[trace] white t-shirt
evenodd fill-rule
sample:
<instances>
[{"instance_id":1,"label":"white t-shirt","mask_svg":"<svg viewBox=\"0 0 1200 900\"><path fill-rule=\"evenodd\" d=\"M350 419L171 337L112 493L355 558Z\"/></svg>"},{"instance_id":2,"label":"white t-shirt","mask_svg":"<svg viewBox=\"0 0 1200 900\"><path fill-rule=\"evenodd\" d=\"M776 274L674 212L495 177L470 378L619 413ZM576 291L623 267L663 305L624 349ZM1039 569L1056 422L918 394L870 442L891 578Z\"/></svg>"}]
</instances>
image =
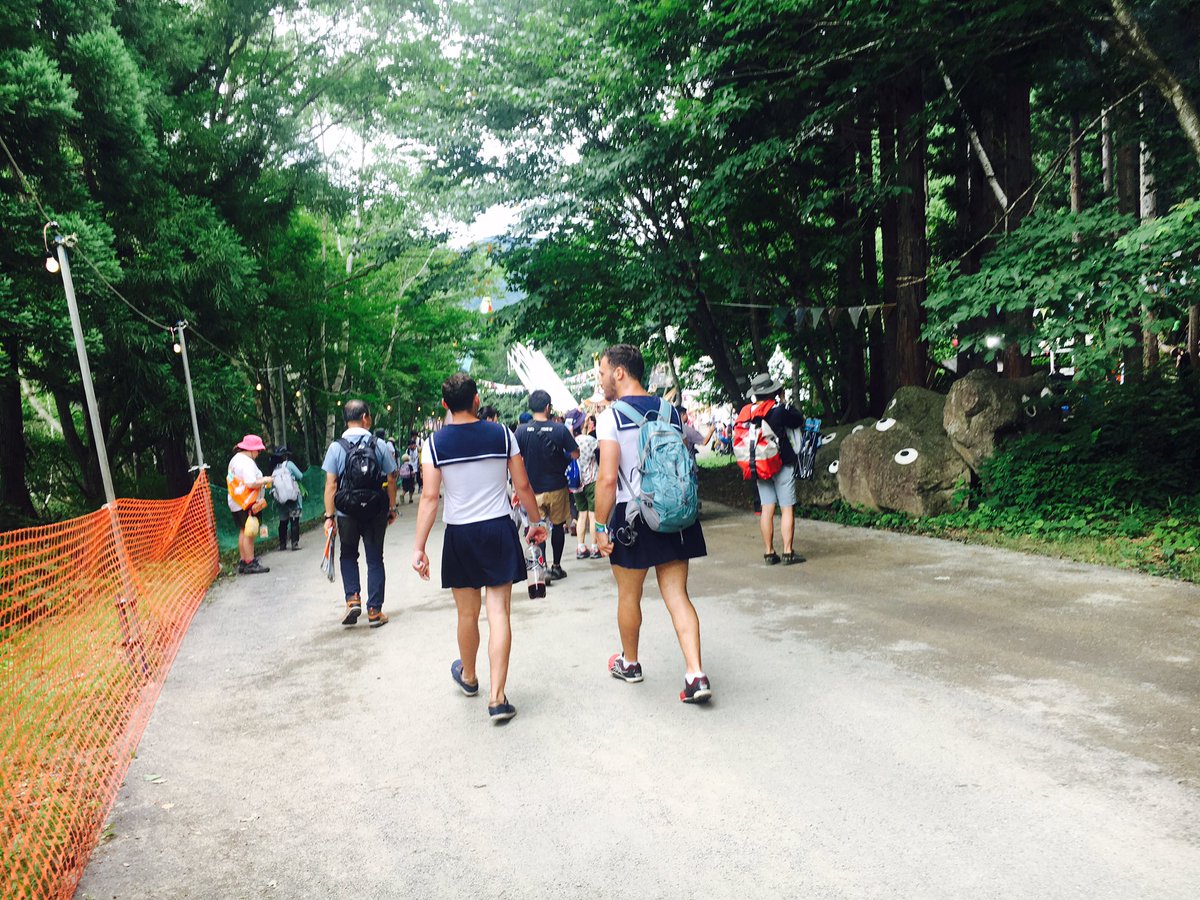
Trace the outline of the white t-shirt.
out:
<instances>
[{"instance_id":1,"label":"white t-shirt","mask_svg":"<svg viewBox=\"0 0 1200 900\"><path fill-rule=\"evenodd\" d=\"M638 437L640 424L620 414L611 406L597 417L596 437L600 441L616 441L620 447L619 467L622 477L618 479L616 502L627 502L632 499L627 484L635 491L640 489L641 474L638 470ZM661 402L656 396L630 396L619 398L644 414L654 410L650 417L655 418ZM671 424L682 433L683 429L678 411L671 406Z\"/></svg>"},{"instance_id":2,"label":"white t-shirt","mask_svg":"<svg viewBox=\"0 0 1200 900\"><path fill-rule=\"evenodd\" d=\"M508 477L508 460L519 453L515 437L506 426L494 422L479 421L460 425L445 425L424 442L422 457L440 470L444 488L443 521L448 525L460 525L510 516L510 505L507 491Z\"/></svg>"},{"instance_id":3,"label":"white t-shirt","mask_svg":"<svg viewBox=\"0 0 1200 900\"><path fill-rule=\"evenodd\" d=\"M245 452L238 452L231 458L227 471L244 483L249 484L262 479L263 475L256 462ZM240 511L241 507L236 503L230 494L227 498L228 507L232 512Z\"/></svg>"}]
</instances>

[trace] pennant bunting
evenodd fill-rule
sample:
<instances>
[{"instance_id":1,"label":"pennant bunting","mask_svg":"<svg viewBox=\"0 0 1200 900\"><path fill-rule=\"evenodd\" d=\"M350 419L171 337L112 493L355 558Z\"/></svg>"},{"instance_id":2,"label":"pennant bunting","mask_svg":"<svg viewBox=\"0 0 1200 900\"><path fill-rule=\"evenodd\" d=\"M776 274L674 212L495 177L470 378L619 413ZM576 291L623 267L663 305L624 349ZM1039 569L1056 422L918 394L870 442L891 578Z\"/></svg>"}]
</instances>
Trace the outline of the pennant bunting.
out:
<instances>
[{"instance_id":1,"label":"pennant bunting","mask_svg":"<svg viewBox=\"0 0 1200 900\"><path fill-rule=\"evenodd\" d=\"M803 327L808 310L804 307L797 306L794 311L797 329Z\"/></svg>"},{"instance_id":2,"label":"pennant bunting","mask_svg":"<svg viewBox=\"0 0 1200 900\"><path fill-rule=\"evenodd\" d=\"M825 310L823 307L813 307L810 311L813 328L818 325Z\"/></svg>"},{"instance_id":3,"label":"pennant bunting","mask_svg":"<svg viewBox=\"0 0 1200 900\"><path fill-rule=\"evenodd\" d=\"M855 328L859 326L864 310L863 306L848 307L848 313Z\"/></svg>"},{"instance_id":4,"label":"pennant bunting","mask_svg":"<svg viewBox=\"0 0 1200 900\"><path fill-rule=\"evenodd\" d=\"M840 319L843 311L842 307L830 306L827 311L829 321L831 325L835 325Z\"/></svg>"}]
</instances>

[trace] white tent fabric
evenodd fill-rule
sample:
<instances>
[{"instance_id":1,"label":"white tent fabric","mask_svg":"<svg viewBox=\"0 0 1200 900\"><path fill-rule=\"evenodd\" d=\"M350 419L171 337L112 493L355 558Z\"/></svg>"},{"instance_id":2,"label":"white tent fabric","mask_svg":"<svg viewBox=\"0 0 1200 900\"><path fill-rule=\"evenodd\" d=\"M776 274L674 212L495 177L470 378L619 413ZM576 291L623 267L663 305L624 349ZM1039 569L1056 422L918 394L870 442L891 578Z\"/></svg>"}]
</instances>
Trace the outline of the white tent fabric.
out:
<instances>
[{"instance_id":1,"label":"white tent fabric","mask_svg":"<svg viewBox=\"0 0 1200 900\"><path fill-rule=\"evenodd\" d=\"M579 408L580 404L567 386L539 350L532 349L520 343L516 343L508 352L508 364L517 375L525 389L530 392L539 389L545 390L550 394L552 407L557 411L563 412Z\"/></svg>"}]
</instances>

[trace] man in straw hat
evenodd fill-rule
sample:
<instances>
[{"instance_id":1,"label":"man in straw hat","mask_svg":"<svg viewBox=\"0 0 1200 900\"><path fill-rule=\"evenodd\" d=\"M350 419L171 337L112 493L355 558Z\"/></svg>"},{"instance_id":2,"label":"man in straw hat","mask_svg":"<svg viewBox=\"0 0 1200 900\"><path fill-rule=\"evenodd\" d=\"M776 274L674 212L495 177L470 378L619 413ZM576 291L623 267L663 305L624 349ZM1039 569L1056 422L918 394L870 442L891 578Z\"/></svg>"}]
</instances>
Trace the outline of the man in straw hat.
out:
<instances>
[{"instance_id":1,"label":"man in straw hat","mask_svg":"<svg viewBox=\"0 0 1200 900\"><path fill-rule=\"evenodd\" d=\"M266 449L260 436L248 433L235 447L236 452L229 462L227 474L228 505L238 530L238 545L240 560L238 566L238 574L259 574L269 572L269 568L262 565L254 554L255 534L247 534L245 527L248 517L260 513L266 507L265 488L270 486L270 479L263 476L255 461L260 452Z\"/></svg>"}]
</instances>

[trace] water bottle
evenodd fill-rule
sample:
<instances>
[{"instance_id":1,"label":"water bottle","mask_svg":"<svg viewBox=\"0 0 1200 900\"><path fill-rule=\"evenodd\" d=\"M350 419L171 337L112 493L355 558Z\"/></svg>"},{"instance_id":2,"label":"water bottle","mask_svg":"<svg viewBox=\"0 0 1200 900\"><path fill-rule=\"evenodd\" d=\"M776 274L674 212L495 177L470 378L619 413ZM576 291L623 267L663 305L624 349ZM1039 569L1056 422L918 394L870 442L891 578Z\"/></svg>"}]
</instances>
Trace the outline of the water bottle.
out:
<instances>
[{"instance_id":1,"label":"water bottle","mask_svg":"<svg viewBox=\"0 0 1200 900\"><path fill-rule=\"evenodd\" d=\"M528 594L531 599L545 598L546 594L545 573L546 569L544 556L539 546L531 543L528 547L526 554L526 563L528 574Z\"/></svg>"}]
</instances>

